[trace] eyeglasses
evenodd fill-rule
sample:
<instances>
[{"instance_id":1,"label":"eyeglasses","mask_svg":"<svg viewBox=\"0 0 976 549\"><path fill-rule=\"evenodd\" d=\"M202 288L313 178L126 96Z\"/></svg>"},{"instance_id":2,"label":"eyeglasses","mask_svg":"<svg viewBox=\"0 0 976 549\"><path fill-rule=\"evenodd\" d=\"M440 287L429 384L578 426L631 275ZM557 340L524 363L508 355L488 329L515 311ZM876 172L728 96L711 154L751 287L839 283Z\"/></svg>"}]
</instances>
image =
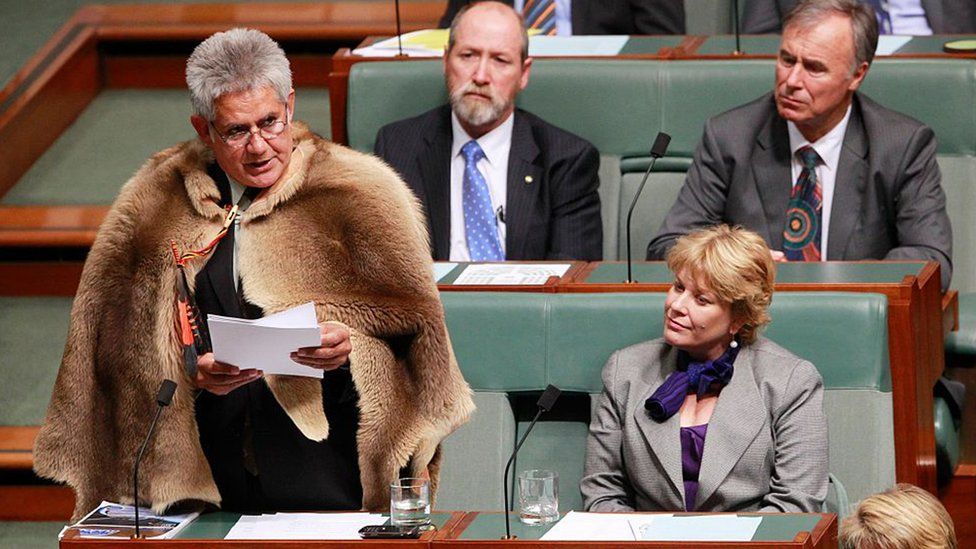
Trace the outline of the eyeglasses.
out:
<instances>
[{"instance_id":1,"label":"eyeglasses","mask_svg":"<svg viewBox=\"0 0 976 549\"><path fill-rule=\"evenodd\" d=\"M286 116L285 120L274 118L265 119L258 124L256 129L236 129L225 135L221 133L211 121L209 123L217 135L225 144L234 149L238 149L244 147L250 140L252 136L256 134L266 141L270 141L275 139L281 135L290 122L290 116L286 109Z\"/></svg>"}]
</instances>

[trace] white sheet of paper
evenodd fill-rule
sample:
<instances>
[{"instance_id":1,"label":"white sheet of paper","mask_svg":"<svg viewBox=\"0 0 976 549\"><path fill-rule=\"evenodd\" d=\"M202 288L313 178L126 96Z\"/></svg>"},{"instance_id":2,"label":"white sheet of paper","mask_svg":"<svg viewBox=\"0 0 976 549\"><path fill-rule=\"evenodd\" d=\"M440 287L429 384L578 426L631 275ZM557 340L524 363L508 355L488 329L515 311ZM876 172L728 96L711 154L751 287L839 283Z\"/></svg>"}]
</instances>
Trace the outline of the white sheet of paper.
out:
<instances>
[{"instance_id":1,"label":"white sheet of paper","mask_svg":"<svg viewBox=\"0 0 976 549\"><path fill-rule=\"evenodd\" d=\"M442 278L451 272L458 264L453 262L434 262L433 265L433 275L435 283L439 282Z\"/></svg>"},{"instance_id":2,"label":"white sheet of paper","mask_svg":"<svg viewBox=\"0 0 976 549\"><path fill-rule=\"evenodd\" d=\"M648 518L644 515L628 513L589 513L570 511L540 539L550 541L634 541L636 537L630 523L636 517Z\"/></svg>"},{"instance_id":3,"label":"white sheet of paper","mask_svg":"<svg viewBox=\"0 0 976 549\"><path fill-rule=\"evenodd\" d=\"M617 56L630 38L625 35L594 35L592 36L531 36L529 42L529 55L537 57L552 56L575 56L579 57L596 56Z\"/></svg>"},{"instance_id":4,"label":"white sheet of paper","mask_svg":"<svg viewBox=\"0 0 976 549\"><path fill-rule=\"evenodd\" d=\"M208 323L215 360L245 369L256 368L267 374L278 374L322 378L323 370L297 364L290 359L290 353L301 347L313 347L321 345L321 332L316 319L314 305L309 303L256 320L231 318L218 315L208 315Z\"/></svg>"},{"instance_id":5,"label":"white sheet of paper","mask_svg":"<svg viewBox=\"0 0 976 549\"><path fill-rule=\"evenodd\" d=\"M670 516L652 515L632 519L632 526L638 540L645 541L751 541L763 517L742 517L734 515Z\"/></svg>"},{"instance_id":6,"label":"white sheet of paper","mask_svg":"<svg viewBox=\"0 0 976 549\"><path fill-rule=\"evenodd\" d=\"M357 512L355 513L280 513L255 516L242 516L223 539L230 540L252 540L275 539L298 540L360 540L359 531L363 526L384 524L387 519L383 515Z\"/></svg>"},{"instance_id":7,"label":"white sheet of paper","mask_svg":"<svg viewBox=\"0 0 976 549\"><path fill-rule=\"evenodd\" d=\"M547 264L541 263L531 264L496 263L467 265L455 281L453 285L544 285L550 276L562 276L570 269L571 264Z\"/></svg>"},{"instance_id":8,"label":"white sheet of paper","mask_svg":"<svg viewBox=\"0 0 976 549\"><path fill-rule=\"evenodd\" d=\"M907 43L913 38L912 36L892 35L880 35L878 38L878 43L875 54L877 56L891 55Z\"/></svg>"}]
</instances>

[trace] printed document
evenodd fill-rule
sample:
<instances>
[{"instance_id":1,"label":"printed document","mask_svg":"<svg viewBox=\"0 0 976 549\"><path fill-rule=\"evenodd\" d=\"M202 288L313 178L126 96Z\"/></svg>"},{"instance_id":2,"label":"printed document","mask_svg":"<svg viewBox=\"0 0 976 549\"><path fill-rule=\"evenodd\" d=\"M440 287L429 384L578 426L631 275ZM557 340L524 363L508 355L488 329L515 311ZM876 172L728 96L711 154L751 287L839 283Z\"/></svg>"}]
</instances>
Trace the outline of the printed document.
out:
<instances>
[{"instance_id":1,"label":"printed document","mask_svg":"<svg viewBox=\"0 0 976 549\"><path fill-rule=\"evenodd\" d=\"M258 369L268 374L292 375L319 378L323 378L323 370L295 363L290 359L290 353L302 347L317 347L321 345L321 331L317 321L314 304L310 302L260 319L250 320L208 314L208 323L215 360L244 369Z\"/></svg>"}]
</instances>

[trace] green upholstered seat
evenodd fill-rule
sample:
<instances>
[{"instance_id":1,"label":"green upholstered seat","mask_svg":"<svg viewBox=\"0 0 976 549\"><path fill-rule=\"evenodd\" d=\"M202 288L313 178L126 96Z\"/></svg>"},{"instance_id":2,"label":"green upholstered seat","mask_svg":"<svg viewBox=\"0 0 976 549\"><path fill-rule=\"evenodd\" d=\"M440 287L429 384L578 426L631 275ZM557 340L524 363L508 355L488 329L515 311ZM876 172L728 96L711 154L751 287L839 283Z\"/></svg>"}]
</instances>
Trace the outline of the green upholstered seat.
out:
<instances>
[{"instance_id":1,"label":"green upholstered seat","mask_svg":"<svg viewBox=\"0 0 976 549\"><path fill-rule=\"evenodd\" d=\"M515 442L515 415L504 394L541 389L551 382L561 389L594 396L602 390L600 371L612 351L662 334L663 293L553 294L446 292L442 294L450 335L463 373L473 387L480 407L472 421L446 440L439 507L499 510L502 502L501 473ZM854 501L894 484L894 443L887 335L887 303L883 295L865 294L783 292L776 294L771 312L774 320L766 335L818 366L826 387L825 406L830 428L831 472L841 481ZM578 481L582 473L586 431L584 408L574 421L541 421L524 447L516 470L547 467L560 473L561 509L579 508ZM586 408L587 400L577 399L574 405Z\"/></svg>"},{"instance_id":2,"label":"green upholstered seat","mask_svg":"<svg viewBox=\"0 0 976 549\"><path fill-rule=\"evenodd\" d=\"M67 333L72 298L49 297L0 297L0 370L3 374L0 391L0 426L28 426L42 424L61 360Z\"/></svg>"},{"instance_id":3,"label":"green upholstered seat","mask_svg":"<svg viewBox=\"0 0 976 549\"><path fill-rule=\"evenodd\" d=\"M58 535L64 524L57 522L0 521L0 547L14 549L58 549Z\"/></svg>"}]
</instances>

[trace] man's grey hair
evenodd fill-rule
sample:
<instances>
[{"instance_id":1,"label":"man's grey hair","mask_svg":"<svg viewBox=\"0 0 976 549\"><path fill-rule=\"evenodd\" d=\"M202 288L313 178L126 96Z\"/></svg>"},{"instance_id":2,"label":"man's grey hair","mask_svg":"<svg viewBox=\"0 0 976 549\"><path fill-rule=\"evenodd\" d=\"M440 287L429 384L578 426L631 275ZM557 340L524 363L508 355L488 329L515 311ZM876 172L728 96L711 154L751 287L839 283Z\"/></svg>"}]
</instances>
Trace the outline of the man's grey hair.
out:
<instances>
[{"instance_id":1,"label":"man's grey hair","mask_svg":"<svg viewBox=\"0 0 976 549\"><path fill-rule=\"evenodd\" d=\"M871 64L877 47L879 31L878 24L874 10L869 6L856 0L802 0L785 17L783 23L784 33L788 26L797 25L804 28L812 28L831 15L840 15L845 16L850 20L854 44L854 59L852 63L852 75L862 63Z\"/></svg>"},{"instance_id":2,"label":"man's grey hair","mask_svg":"<svg viewBox=\"0 0 976 549\"><path fill-rule=\"evenodd\" d=\"M464 5L458 12L452 20L449 30L449 37L448 41L447 52L452 50L456 42L456 32L462 18L470 9L479 4L488 3L498 4L500 6L509 9L518 20L520 31L521 45L520 50L521 56L521 60L524 61L528 58L529 39L522 15L515 10L510 6L500 2L492 0L475 0Z\"/></svg>"},{"instance_id":3,"label":"man's grey hair","mask_svg":"<svg viewBox=\"0 0 976 549\"><path fill-rule=\"evenodd\" d=\"M210 121L214 120L214 101L223 94L258 89L267 86L271 88L282 102L286 102L292 88L292 79L289 62L282 48L266 34L253 29L236 28L228 31L216 33L205 40L196 47L186 63L186 78L194 113Z\"/></svg>"}]
</instances>

